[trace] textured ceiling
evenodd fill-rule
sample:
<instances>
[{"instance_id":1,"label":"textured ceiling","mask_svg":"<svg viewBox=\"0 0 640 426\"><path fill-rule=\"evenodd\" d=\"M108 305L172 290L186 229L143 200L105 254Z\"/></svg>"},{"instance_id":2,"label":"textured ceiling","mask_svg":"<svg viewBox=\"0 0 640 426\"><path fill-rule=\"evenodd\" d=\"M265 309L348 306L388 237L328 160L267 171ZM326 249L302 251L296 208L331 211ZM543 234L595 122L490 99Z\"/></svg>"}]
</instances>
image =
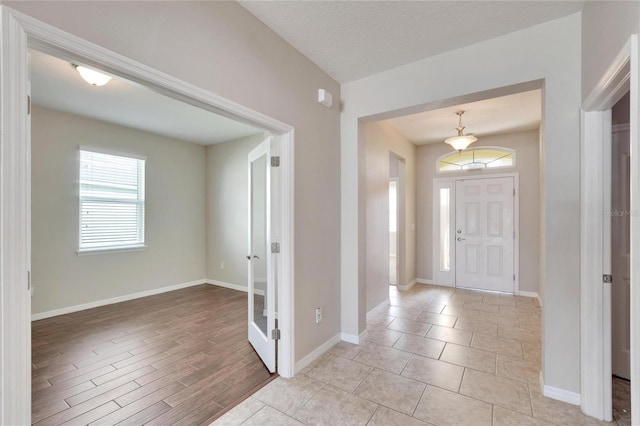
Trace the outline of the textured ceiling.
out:
<instances>
[{"instance_id":1,"label":"textured ceiling","mask_svg":"<svg viewBox=\"0 0 640 426\"><path fill-rule=\"evenodd\" d=\"M541 90L535 90L526 92L458 105L458 106L429 111L385 120L412 142L417 145L432 143L442 143L447 137L455 136L458 118L454 112L462 110L466 111L462 120L465 127L465 134L473 134L480 139L485 136L538 129L541 121Z\"/></svg>"},{"instance_id":2,"label":"textured ceiling","mask_svg":"<svg viewBox=\"0 0 640 426\"><path fill-rule=\"evenodd\" d=\"M239 3L340 83L351 81L444 52L459 48L578 12L582 9L583 1L247 1L241 0Z\"/></svg>"},{"instance_id":3,"label":"textured ceiling","mask_svg":"<svg viewBox=\"0 0 640 426\"><path fill-rule=\"evenodd\" d=\"M115 78L105 86L93 87L84 82L69 62L35 51L31 50L31 65L32 95L34 104L74 114L204 145L219 143L263 132L252 127L156 93L139 85L120 79Z\"/></svg>"}]
</instances>

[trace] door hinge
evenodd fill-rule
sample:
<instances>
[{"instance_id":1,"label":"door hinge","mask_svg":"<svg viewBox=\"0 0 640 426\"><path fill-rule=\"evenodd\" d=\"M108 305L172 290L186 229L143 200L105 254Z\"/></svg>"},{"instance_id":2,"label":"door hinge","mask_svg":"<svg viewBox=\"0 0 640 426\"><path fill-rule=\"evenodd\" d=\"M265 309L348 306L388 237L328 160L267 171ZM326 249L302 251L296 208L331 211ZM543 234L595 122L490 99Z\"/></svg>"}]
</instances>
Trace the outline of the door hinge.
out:
<instances>
[{"instance_id":1,"label":"door hinge","mask_svg":"<svg viewBox=\"0 0 640 426\"><path fill-rule=\"evenodd\" d=\"M516 191L514 187L513 192L514 197L516 195Z\"/></svg>"},{"instance_id":2,"label":"door hinge","mask_svg":"<svg viewBox=\"0 0 640 426\"><path fill-rule=\"evenodd\" d=\"M271 244L271 253L280 253L280 244L276 242L272 243Z\"/></svg>"},{"instance_id":3,"label":"door hinge","mask_svg":"<svg viewBox=\"0 0 640 426\"><path fill-rule=\"evenodd\" d=\"M272 329L272 339L275 340L280 340L281 336L280 331L280 329L276 328L274 329Z\"/></svg>"},{"instance_id":4,"label":"door hinge","mask_svg":"<svg viewBox=\"0 0 640 426\"><path fill-rule=\"evenodd\" d=\"M31 113L31 97L29 94L27 97L27 115L30 115Z\"/></svg>"},{"instance_id":5,"label":"door hinge","mask_svg":"<svg viewBox=\"0 0 640 426\"><path fill-rule=\"evenodd\" d=\"M612 275L610 274L603 274L603 283L612 283L613 279Z\"/></svg>"},{"instance_id":6,"label":"door hinge","mask_svg":"<svg viewBox=\"0 0 640 426\"><path fill-rule=\"evenodd\" d=\"M278 156L272 156L271 159L271 167L279 167L280 165L280 157Z\"/></svg>"},{"instance_id":7,"label":"door hinge","mask_svg":"<svg viewBox=\"0 0 640 426\"><path fill-rule=\"evenodd\" d=\"M514 273L513 275L513 281L517 280L516 279L516 275Z\"/></svg>"},{"instance_id":8,"label":"door hinge","mask_svg":"<svg viewBox=\"0 0 640 426\"><path fill-rule=\"evenodd\" d=\"M29 271L27 271L27 289L30 290L31 290L31 272Z\"/></svg>"},{"instance_id":9,"label":"door hinge","mask_svg":"<svg viewBox=\"0 0 640 426\"><path fill-rule=\"evenodd\" d=\"M514 229L513 234L513 239L517 238L516 237L516 233Z\"/></svg>"}]
</instances>

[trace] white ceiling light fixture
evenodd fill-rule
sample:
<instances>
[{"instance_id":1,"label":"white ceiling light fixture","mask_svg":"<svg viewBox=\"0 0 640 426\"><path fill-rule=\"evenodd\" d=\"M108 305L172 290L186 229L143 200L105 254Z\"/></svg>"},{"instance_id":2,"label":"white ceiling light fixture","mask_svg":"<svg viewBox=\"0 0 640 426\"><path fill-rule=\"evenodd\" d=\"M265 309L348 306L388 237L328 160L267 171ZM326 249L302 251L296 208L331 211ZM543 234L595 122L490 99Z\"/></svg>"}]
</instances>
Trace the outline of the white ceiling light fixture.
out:
<instances>
[{"instance_id":1,"label":"white ceiling light fixture","mask_svg":"<svg viewBox=\"0 0 640 426\"><path fill-rule=\"evenodd\" d=\"M459 152L461 152L467 148L471 144L478 140L475 136L469 135L464 135L463 131L465 128L462 124L462 116L466 111L459 111L455 113L458 115L459 119L458 127L456 129L458 133L457 136L447 138L444 142L450 145Z\"/></svg>"},{"instance_id":2,"label":"white ceiling light fixture","mask_svg":"<svg viewBox=\"0 0 640 426\"><path fill-rule=\"evenodd\" d=\"M73 65L76 70L83 79L88 83L93 86L97 87L106 85L112 78L112 77L91 69L81 66L77 65Z\"/></svg>"}]
</instances>

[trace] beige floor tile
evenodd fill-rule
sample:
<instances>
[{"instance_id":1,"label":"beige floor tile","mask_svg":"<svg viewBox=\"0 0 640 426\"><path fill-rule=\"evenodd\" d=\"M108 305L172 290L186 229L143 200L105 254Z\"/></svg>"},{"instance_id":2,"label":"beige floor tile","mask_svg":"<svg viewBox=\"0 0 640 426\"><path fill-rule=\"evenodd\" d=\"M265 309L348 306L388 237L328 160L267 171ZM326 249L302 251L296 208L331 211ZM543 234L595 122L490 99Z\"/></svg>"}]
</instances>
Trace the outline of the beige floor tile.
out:
<instances>
[{"instance_id":1,"label":"beige floor tile","mask_svg":"<svg viewBox=\"0 0 640 426\"><path fill-rule=\"evenodd\" d=\"M307 425L325 425L329 426L342 425L365 425L371 418L378 407L378 405L372 402L341 390L331 386L327 386L322 389L312 398L303 405L294 416L298 420Z\"/></svg>"},{"instance_id":2,"label":"beige floor tile","mask_svg":"<svg viewBox=\"0 0 640 426\"><path fill-rule=\"evenodd\" d=\"M485 295L483 298L483 303L488 304L500 306L500 307L505 306L509 306L516 307L516 301L513 297L498 295Z\"/></svg>"},{"instance_id":3,"label":"beige floor tile","mask_svg":"<svg viewBox=\"0 0 640 426\"><path fill-rule=\"evenodd\" d=\"M252 397L250 397L213 422L211 426L238 426L244 422L265 406L265 404Z\"/></svg>"},{"instance_id":4,"label":"beige floor tile","mask_svg":"<svg viewBox=\"0 0 640 426\"><path fill-rule=\"evenodd\" d=\"M440 314L445 307L445 304L433 303L425 303L421 305L420 306L421 310L425 312Z\"/></svg>"},{"instance_id":5,"label":"beige floor tile","mask_svg":"<svg viewBox=\"0 0 640 426\"><path fill-rule=\"evenodd\" d=\"M431 386L427 386L423 396L418 405L414 414L415 417L435 425L448 426L480 426L492 424L492 406L484 402L435 387Z\"/></svg>"},{"instance_id":6,"label":"beige floor tile","mask_svg":"<svg viewBox=\"0 0 640 426\"><path fill-rule=\"evenodd\" d=\"M515 316L517 317L519 313L518 309L514 306L501 306L499 307L499 311L498 313L502 315L513 316L511 317Z\"/></svg>"},{"instance_id":7,"label":"beige floor tile","mask_svg":"<svg viewBox=\"0 0 640 426\"><path fill-rule=\"evenodd\" d=\"M380 327L367 327L366 334L363 339L363 343L372 343L381 345L386 346L393 346L397 341L404 333L401 332Z\"/></svg>"},{"instance_id":8,"label":"beige floor tile","mask_svg":"<svg viewBox=\"0 0 640 426\"><path fill-rule=\"evenodd\" d=\"M396 318L386 327L389 329L399 331L406 333L416 334L422 336L428 331L431 325L425 322L400 318Z\"/></svg>"},{"instance_id":9,"label":"beige floor tile","mask_svg":"<svg viewBox=\"0 0 640 426\"><path fill-rule=\"evenodd\" d=\"M484 312L480 311L476 317L476 319L497 324L511 326L519 326L519 318L515 315L507 315L499 313L489 312Z\"/></svg>"},{"instance_id":10,"label":"beige floor tile","mask_svg":"<svg viewBox=\"0 0 640 426\"><path fill-rule=\"evenodd\" d=\"M460 389L460 393L474 398L501 406L526 415L532 416L531 401L529 395L529 388L527 384L519 382L474 370L466 369L464 375Z\"/></svg>"},{"instance_id":11,"label":"beige floor tile","mask_svg":"<svg viewBox=\"0 0 640 426\"><path fill-rule=\"evenodd\" d=\"M541 344L537 342L523 342L523 349L524 359L526 359L541 362Z\"/></svg>"},{"instance_id":12,"label":"beige floor tile","mask_svg":"<svg viewBox=\"0 0 640 426\"><path fill-rule=\"evenodd\" d=\"M368 426L425 426L428 424L417 419L384 407L380 406L376 411L374 415L367 425Z\"/></svg>"},{"instance_id":13,"label":"beige floor tile","mask_svg":"<svg viewBox=\"0 0 640 426\"><path fill-rule=\"evenodd\" d=\"M456 316L452 316L439 314L428 312L422 312L417 319L431 324L449 327L453 327L456 322L457 318Z\"/></svg>"},{"instance_id":14,"label":"beige floor tile","mask_svg":"<svg viewBox=\"0 0 640 426\"><path fill-rule=\"evenodd\" d=\"M412 355L406 352L401 351L397 349L390 348L383 346L372 344L364 347L356 357L355 361L384 370L390 371L396 374L400 374L402 370L406 365Z\"/></svg>"},{"instance_id":15,"label":"beige floor tile","mask_svg":"<svg viewBox=\"0 0 640 426\"><path fill-rule=\"evenodd\" d=\"M586 416L581 412L580 407L559 401L544 397L536 386L530 386L530 391L534 417L548 422L560 425L579 425L583 426L592 425L611 425L611 423L603 422L591 417Z\"/></svg>"},{"instance_id":16,"label":"beige floor tile","mask_svg":"<svg viewBox=\"0 0 640 426\"><path fill-rule=\"evenodd\" d=\"M371 368L354 361L333 355L329 355L318 364L317 366L306 373L307 376L347 391L352 393L369 372Z\"/></svg>"},{"instance_id":17,"label":"beige floor tile","mask_svg":"<svg viewBox=\"0 0 640 426\"><path fill-rule=\"evenodd\" d=\"M402 372L402 376L417 380L435 386L455 392L458 392L463 375L464 368L460 366L437 360L418 356L414 356L409 362Z\"/></svg>"},{"instance_id":18,"label":"beige floor tile","mask_svg":"<svg viewBox=\"0 0 640 426\"><path fill-rule=\"evenodd\" d=\"M387 327L385 326L395 319L395 317L383 313L382 314L378 314L371 317L367 319L367 325L370 326Z\"/></svg>"},{"instance_id":19,"label":"beige floor tile","mask_svg":"<svg viewBox=\"0 0 640 426\"><path fill-rule=\"evenodd\" d=\"M473 320L465 318L458 318L455 324L454 328L462 330L471 331L471 332L485 334L497 337L497 332L498 328L497 324L483 321L479 320Z\"/></svg>"},{"instance_id":20,"label":"beige floor tile","mask_svg":"<svg viewBox=\"0 0 640 426\"><path fill-rule=\"evenodd\" d=\"M453 344L447 344L440 358L441 361L443 361L461 366L493 374L495 373L496 357L495 353Z\"/></svg>"},{"instance_id":21,"label":"beige floor tile","mask_svg":"<svg viewBox=\"0 0 640 426\"><path fill-rule=\"evenodd\" d=\"M352 359L359 353L362 348L362 346L342 341L332 347L329 351L329 353L335 355L340 356L344 358Z\"/></svg>"},{"instance_id":22,"label":"beige floor tile","mask_svg":"<svg viewBox=\"0 0 640 426\"><path fill-rule=\"evenodd\" d=\"M380 370L374 369L356 389L354 394L397 411L408 415L412 415L419 401L426 386L424 383Z\"/></svg>"},{"instance_id":23,"label":"beige floor tile","mask_svg":"<svg viewBox=\"0 0 640 426\"><path fill-rule=\"evenodd\" d=\"M446 343L441 341L415 335L405 334L392 346L397 349L427 357L437 359L439 358L444 348Z\"/></svg>"},{"instance_id":24,"label":"beige floor tile","mask_svg":"<svg viewBox=\"0 0 640 426\"><path fill-rule=\"evenodd\" d=\"M499 324L498 329L498 336L502 338L509 339L533 342L540 342L540 333L535 330L525 329L521 328L516 325L514 326Z\"/></svg>"},{"instance_id":25,"label":"beige floor tile","mask_svg":"<svg viewBox=\"0 0 640 426\"><path fill-rule=\"evenodd\" d=\"M479 311L471 309L465 309L464 306L457 306L447 305L441 313L445 315L455 316L459 318L463 318L472 320L477 318Z\"/></svg>"},{"instance_id":26,"label":"beige floor tile","mask_svg":"<svg viewBox=\"0 0 640 426\"><path fill-rule=\"evenodd\" d=\"M474 333L474 335L470 347L509 356L523 358L522 343L517 340L504 339L484 334Z\"/></svg>"},{"instance_id":27,"label":"beige floor tile","mask_svg":"<svg viewBox=\"0 0 640 426\"><path fill-rule=\"evenodd\" d=\"M265 406L246 421L247 422L242 423L243 426L287 426L302 425L302 423L287 415L269 406Z\"/></svg>"},{"instance_id":28,"label":"beige floor tile","mask_svg":"<svg viewBox=\"0 0 640 426\"><path fill-rule=\"evenodd\" d=\"M497 359L497 375L511 379L527 382L534 385L539 385L540 381L539 377L540 373L540 363L536 360L530 360L514 358L498 354Z\"/></svg>"},{"instance_id":29,"label":"beige floor tile","mask_svg":"<svg viewBox=\"0 0 640 426\"><path fill-rule=\"evenodd\" d=\"M493 415L493 426L553 426L552 424L536 418L518 413L498 406L494 406Z\"/></svg>"},{"instance_id":30,"label":"beige floor tile","mask_svg":"<svg viewBox=\"0 0 640 426\"><path fill-rule=\"evenodd\" d=\"M431 338L438 340L469 346L472 337L472 333L468 331L461 330L445 327L434 325L429 330L425 336Z\"/></svg>"},{"instance_id":31,"label":"beige floor tile","mask_svg":"<svg viewBox=\"0 0 640 426\"><path fill-rule=\"evenodd\" d=\"M421 311L416 309L412 309L396 306L389 306L389 308L385 310L385 314L398 318L411 319L415 320L420 315Z\"/></svg>"},{"instance_id":32,"label":"beige floor tile","mask_svg":"<svg viewBox=\"0 0 640 426\"><path fill-rule=\"evenodd\" d=\"M324 383L303 375L298 375L291 379L285 379L280 377L268 384L253 395L253 397L266 404L286 414L291 415L295 413L300 407L305 402L324 386Z\"/></svg>"}]
</instances>

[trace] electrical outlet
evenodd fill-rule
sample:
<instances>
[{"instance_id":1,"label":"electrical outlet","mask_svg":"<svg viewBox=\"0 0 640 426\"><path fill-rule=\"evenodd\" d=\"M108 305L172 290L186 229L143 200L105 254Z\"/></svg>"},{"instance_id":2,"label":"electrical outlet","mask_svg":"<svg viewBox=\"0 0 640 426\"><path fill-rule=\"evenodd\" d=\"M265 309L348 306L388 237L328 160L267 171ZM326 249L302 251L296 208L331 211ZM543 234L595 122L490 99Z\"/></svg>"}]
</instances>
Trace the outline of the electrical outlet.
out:
<instances>
[{"instance_id":1,"label":"electrical outlet","mask_svg":"<svg viewBox=\"0 0 640 426\"><path fill-rule=\"evenodd\" d=\"M317 309L316 307L316 324L319 324L322 320L322 308L318 307Z\"/></svg>"},{"instance_id":2,"label":"electrical outlet","mask_svg":"<svg viewBox=\"0 0 640 426\"><path fill-rule=\"evenodd\" d=\"M221 263L220 261L220 269L223 269L221 270L225 269L225 265L223 260Z\"/></svg>"}]
</instances>

